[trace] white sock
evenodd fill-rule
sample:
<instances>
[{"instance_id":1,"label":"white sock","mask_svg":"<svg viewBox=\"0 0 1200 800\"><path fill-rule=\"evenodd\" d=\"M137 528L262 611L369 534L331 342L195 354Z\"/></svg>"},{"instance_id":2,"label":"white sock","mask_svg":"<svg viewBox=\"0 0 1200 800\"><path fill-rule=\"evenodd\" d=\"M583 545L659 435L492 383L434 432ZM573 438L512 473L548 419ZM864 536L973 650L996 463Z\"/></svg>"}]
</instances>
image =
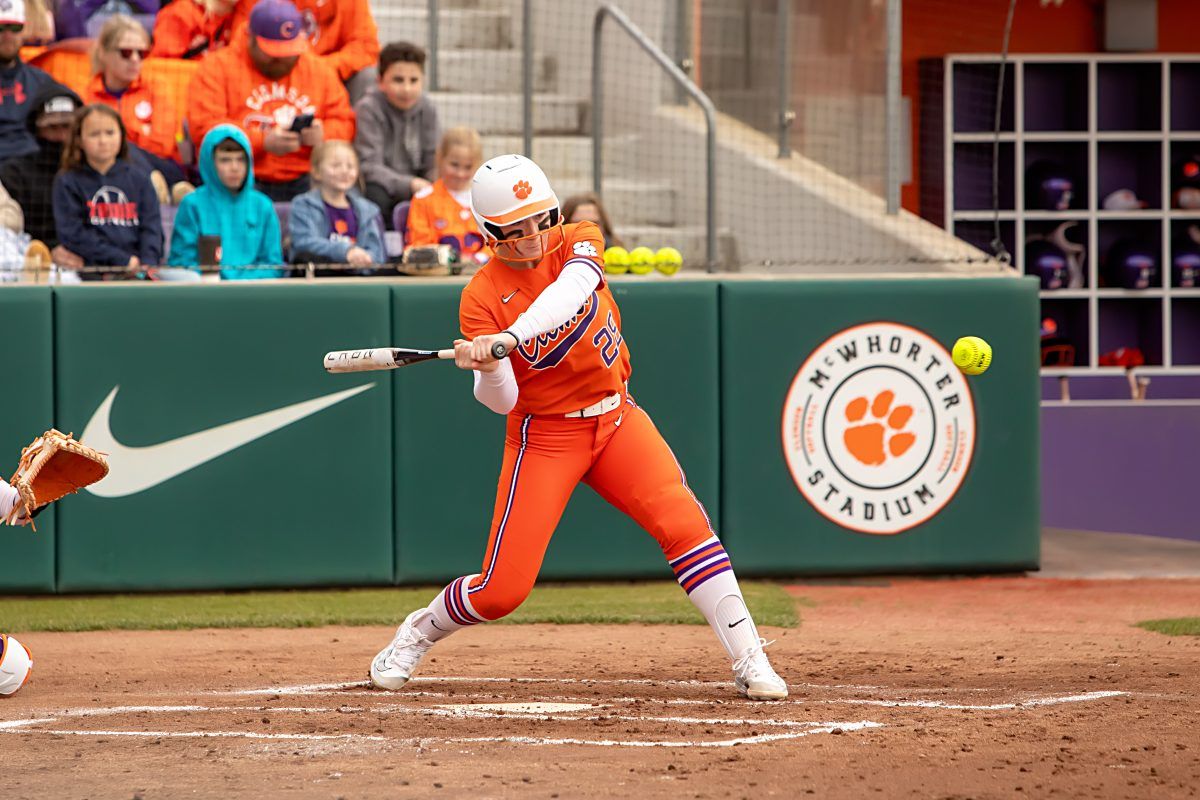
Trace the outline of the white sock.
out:
<instances>
[{"instance_id":1,"label":"white sock","mask_svg":"<svg viewBox=\"0 0 1200 800\"><path fill-rule=\"evenodd\" d=\"M687 592L689 598L707 620L731 659L738 659L749 649L758 645L759 635L755 624L746 606L727 554L715 535L670 563L682 588Z\"/></svg>"},{"instance_id":2,"label":"white sock","mask_svg":"<svg viewBox=\"0 0 1200 800\"><path fill-rule=\"evenodd\" d=\"M420 633L434 643L460 629L486 621L474 611L467 594L467 588L475 575L468 575L451 582L430 604L428 608L429 614L418 619L415 626Z\"/></svg>"}]
</instances>

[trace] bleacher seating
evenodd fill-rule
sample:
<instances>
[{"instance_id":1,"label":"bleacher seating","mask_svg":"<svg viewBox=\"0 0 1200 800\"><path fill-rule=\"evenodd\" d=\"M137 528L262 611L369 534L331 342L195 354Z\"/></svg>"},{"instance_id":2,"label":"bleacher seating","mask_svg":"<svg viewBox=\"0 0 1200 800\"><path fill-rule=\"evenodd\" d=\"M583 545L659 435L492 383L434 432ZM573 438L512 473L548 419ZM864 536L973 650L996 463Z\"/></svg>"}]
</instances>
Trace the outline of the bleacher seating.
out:
<instances>
[{"instance_id":1,"label":"bleacher seating","mask_svg":"<svg viewBox=\"0 0 1200 800\"><path fill-rule=\"evenodd\" d=\"M402 239L406 239L408 217L411 206L411 201L402 201L395 206L393 210L393 229L400 234Z\"/></svg>"}]
</instances>

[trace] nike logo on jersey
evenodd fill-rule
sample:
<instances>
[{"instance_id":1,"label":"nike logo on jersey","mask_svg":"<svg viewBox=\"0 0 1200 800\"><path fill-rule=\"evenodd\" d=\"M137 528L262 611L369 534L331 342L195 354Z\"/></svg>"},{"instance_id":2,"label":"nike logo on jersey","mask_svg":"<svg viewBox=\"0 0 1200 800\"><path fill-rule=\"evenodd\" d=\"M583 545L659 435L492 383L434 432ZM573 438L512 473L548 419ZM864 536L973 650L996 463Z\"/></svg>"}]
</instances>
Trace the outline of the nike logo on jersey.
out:
<instances>
[{"instance_id":1,"label":"nike logo on jersey","mask_svg":"<svg viewBox=\"0 0 1200 800\"><path fill-rule=\"evenodd\" d=\"M156 486L190 470L373 387L374 382L280 408L157 444L143 447L128 447L117 441L110 428L110 412L119 388L115 387L100 405L87 424L80 440L108 456L110 471L107 477L86 489L99 497L114 498L135 494Z\"/></svg>"},{"instance_id":2,"label":"nike logo on jersey","mask_svg":"<svg viewBox=\"0 0 1200 800\"><path fill-rule=\"evenodd\" d=\"M747 618L741 618L743 619L736 621L738 622L730 623L729 622L728 627L732 629L738 625L742 622L746 621Z\"/></svg>"},{"instance_id":3,"label":"nike logo on jersey","mask_svg":"<svg viewBox=\"0 0 1200 800\"><path fill-rule=\"evenodd\" d=\"M515 290L505 297L501 297L501 302L506 305L520 290Z\"/></svg>"}]
</instances>

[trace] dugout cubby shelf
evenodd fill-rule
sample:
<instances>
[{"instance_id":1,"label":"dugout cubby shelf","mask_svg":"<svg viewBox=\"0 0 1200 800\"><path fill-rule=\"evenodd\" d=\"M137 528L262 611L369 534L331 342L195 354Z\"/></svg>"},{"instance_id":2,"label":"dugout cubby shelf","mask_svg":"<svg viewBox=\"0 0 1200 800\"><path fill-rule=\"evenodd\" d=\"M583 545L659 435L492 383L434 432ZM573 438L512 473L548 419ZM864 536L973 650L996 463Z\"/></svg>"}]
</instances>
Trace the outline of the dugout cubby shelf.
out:
<instances>
[{"instance_id":1,"label":"dugout cubby shelf","mask_svg":"<svg viewBox=\"0 0 1200 800\"><path fill-rule=\"evenodd\" d=\"M1000 58L991 54L952 55L920 62L922 216L986 252L994 252L995 219L1004 248L1019 271L1041 275L1045 256L1030 241L1059 234L1082 248L1082 280L1041 291L1042 318L1056 321L1058 339L1074 349L1074 364L1045 364L1047 374L1103 374L1121 370L1101 365L1101 356L1123 347L1141 349L1148 373L1200 374L1200 278L1182 284L1173 272L1174 259L1182 255L1200 262L1200 208L1181 208L1172 183L1180 164L1200 157L1200 54L1026 54L1009 57L1003 71L1005 85L998 138L994 132ZM1047 164L1071 177L1070 198L1037 191ZM1131 278L1131 266L1149 259L1154 259L1156 271L1147 280ZM997 139L999 157L994 188L992 156Z\"/></svg>"}]
</instances>

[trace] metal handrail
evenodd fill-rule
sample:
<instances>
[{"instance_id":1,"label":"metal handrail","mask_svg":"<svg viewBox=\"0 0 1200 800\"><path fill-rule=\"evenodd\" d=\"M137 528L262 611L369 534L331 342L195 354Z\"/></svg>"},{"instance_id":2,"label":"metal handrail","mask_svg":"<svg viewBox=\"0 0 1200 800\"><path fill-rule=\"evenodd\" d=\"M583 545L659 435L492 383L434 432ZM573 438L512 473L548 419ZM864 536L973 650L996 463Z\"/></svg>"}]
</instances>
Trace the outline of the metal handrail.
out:
<instances>
[{"instance_id":1,"label":"metal handrail","mask_svg":"<svg viewBox=\"0 0 1200 800\"><path fill-rule=\"evenodd\" d=\"M427 0L427 19L428 33L427 37L428 49L428 56L426 66L427 87L429 91L438 91L439 83L438 79L439 45L439 0Z\"/></svg>"},{"instance_id":2,"label":"metal handrail","mask_svg":"<svg viewBox=\"0 0 1200 800\"><path fill-rule=\"evenodd\" d=\"M602 3L596 11L593 29L592 96L593 144L593 188L598 196L602 196L602 144L603 138L602 33L604 20L610 17L626 31L630 36L703 110L707 126L706 149L706 265L708 273L716 272L717 233L716 228L716 111L712 102L649 37L644 34L621 9L610 3Z\"/></svg>"},{"instance_id":3,"label":"metal handrail","mask_svg":"<svg viewBox=\"0 0 1200 800\"><path fill-rule=\"evenodd\" d=\"M790 158L791 150L789 137L791 126L795 119L795 114L791 107L791 65L789 56L791 49L791 10L792 0L777 0L777 56L779 73L778 116L778 158Z\"/></svg>"},{"instance_id":4,"label":"metal handrail","mask_svg":"<svg viewBox=\"0 0 1200 800\"><path fill-rule=\"evenodd\" d=\"M523 0L522 13L522 103L523 129L523 153L528 158L532 158L533 118L533 61L532 0Z\"/></svg>"}]
</instances>

